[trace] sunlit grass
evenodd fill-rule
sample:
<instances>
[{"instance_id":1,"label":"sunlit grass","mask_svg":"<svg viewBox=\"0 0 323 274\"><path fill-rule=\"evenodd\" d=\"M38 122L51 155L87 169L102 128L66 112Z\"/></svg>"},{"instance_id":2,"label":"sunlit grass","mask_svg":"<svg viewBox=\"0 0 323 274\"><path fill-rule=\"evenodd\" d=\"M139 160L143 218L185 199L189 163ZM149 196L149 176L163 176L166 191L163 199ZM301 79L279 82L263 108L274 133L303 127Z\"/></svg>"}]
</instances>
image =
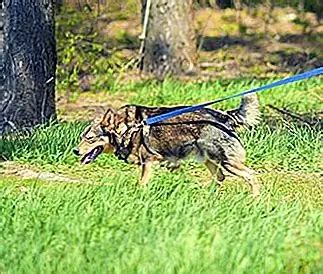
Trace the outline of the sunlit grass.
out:
<instances>
[{"instance_id":1,"label":"sunlit grass","mask_svg":"<svg viewBox=\"0 0 323 274\"><path fill-rule=\"evenodd\" d=\"M80 133L87 124L78 122L55 124L37 129L28 137L0 139L1 158L18 162L26 166L49 171L80 179L80 184L68 184L18 178L0 175L0 273L7 273L208 273L320 273L322 269L320 254L322 247L322 179L319 175L322 164L320 156L322 152L321 132L319 127L312 127L299 122L272 118L265 105L270 103L278 107L290 107L292 111L316 113L320 108L318 98L313 95L323 83L321 79L313 79L308 82L260 95L261 107L263 114L263 122L254 129L243 131L241 135L247 149L249 166L256 170L262 189L259 201L252 200L248 187L240 179L230 178L221 189L212 184L208 189L200 186L209 177L205 168L191 162L185 163L178 172L171 173L161 168L156 169L152 181L145 190L137 186L138 169L118 160L112 155L102 155L93 164L85 166L78 164L79 159L72 154L72 149L78 142ZM154 83L121 87L117 92L125 96L129 93L136 95L129 97L129 102L153 105L166 104L187 104L204 101L265 83L267 80L253 82L237 80L231 83L218 81L214 83L186 84L169 81L160 86ZM236 107L238 101L221 104L223 109Z\"/></svg>"},{"instance_id":2,"label":"sunlit grass","mask_svg":"<svg viewBox=\"0 0 323 274\"><path fill-rule=\"evenodd\" d=\"M40 272L74 273L79 272L102 273L197 273L319 273L320 251L319 251L322 217L318 203L313 198L313 194L320 189L311 181L291 181L286 177L283 184L278 181L283 177L269 177L259 202L253 201L248 193L233 185L226 186L223 191L213 191L188 182L182 177L163 177L144 190L129 182L126 176L115 177L113 184L86 185L39 184L32 181L20 182L16 180L8 179L1 183L0 260L1 273Z\"/></svg>"}]
</instances>

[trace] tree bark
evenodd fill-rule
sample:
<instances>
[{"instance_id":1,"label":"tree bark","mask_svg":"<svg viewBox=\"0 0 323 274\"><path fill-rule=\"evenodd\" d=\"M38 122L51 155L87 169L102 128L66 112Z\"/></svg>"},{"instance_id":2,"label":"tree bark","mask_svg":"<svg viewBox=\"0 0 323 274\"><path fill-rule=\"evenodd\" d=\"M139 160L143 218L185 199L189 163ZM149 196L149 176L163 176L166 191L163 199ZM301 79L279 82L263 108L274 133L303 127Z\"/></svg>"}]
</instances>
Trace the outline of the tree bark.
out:
<instances>
[{"instance_id":1,"label":"tree bark","mask_svg":"<svg viewBox=\"0 0 323 274\"><path fill-rule=\"evenodd\" d=\"M10 0L4 0L4 65L3 69L5 77L3 90L0 94L0 134L13 130L24 129L30 129L37 125L44 123L56 118L55 109L55 98L54 94L55 86L56 52L56 48L54 30L54 6L52 0L36 0L32 1Z\"/></svg>"},{"instance_id":2,"label":"tree bark","mask_svg":"<svg viewBox=\"0 0 323 274\"><path fill-rule=\"evenodd\" d=\"M143 55L141 62L141 69L145 72L154 74L159 78L163 78L167 75L178 75L191 73L196 70L196 43L193 25L193 15L192 8L193 0L177 1L179 0L152 0L149 13L149 17L147 31L145 35ZM145 7L148 0L142 0L143 6L143 18L145 15Z\"/></svg>"},{"instance_id":3,"label":"tree bark","mask_svg":"<svg viewBox=\"0 0 323 274\"><path fill-rule=\"evenodd\" d=\"M5 80L4 65L4 25L4 19L3 4L4 3L0 2L0 97L4 92L4 84ZM0 118L2 114L0 111Z\"/></svg>"}]
</instances>

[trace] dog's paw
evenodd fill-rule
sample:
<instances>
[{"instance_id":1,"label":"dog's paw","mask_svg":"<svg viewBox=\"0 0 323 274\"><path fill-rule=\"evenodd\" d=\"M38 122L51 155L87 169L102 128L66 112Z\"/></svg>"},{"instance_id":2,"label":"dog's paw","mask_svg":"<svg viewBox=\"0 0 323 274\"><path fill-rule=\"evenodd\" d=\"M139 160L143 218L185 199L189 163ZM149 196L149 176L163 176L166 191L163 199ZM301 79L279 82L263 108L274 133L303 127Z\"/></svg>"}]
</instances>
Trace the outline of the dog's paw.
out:
<instances>
[{"instance_id":1,"label":"dog's paw","mask_svg":"<svg viewBox=\"0 0 323 274\"><path fill-rule=\"evenodd\" d=\"M166 161L168 162L163 162L162 161L161 166L167 169L168 171L173 172L179 169L181 165L179 164L181 163L170 162Z\"/></svg>"}]
</instances>

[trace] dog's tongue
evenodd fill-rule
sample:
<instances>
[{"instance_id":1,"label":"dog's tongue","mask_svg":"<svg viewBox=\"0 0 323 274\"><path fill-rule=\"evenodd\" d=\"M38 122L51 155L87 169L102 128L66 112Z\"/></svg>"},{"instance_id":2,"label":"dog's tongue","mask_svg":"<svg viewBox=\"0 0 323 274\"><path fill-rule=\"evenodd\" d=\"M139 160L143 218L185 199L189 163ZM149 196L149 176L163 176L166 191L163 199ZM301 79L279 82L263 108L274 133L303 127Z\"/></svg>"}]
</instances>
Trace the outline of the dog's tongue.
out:
<instances>
[{"instance_id":1,"label":"dog's tongue","mask_svg":"<svg viewBox=\"0 0 323 274\"><path fill-rule=\"evenodd\" d=\"M81 159L81 163L84 164L88 164L95 160L99 154L103 151L103 147L101 146L99 146L95 148L87 154Z\"/></svg>"},{"instance_id":2,"label":"dog's tongue","mask_svg":"<svg viewBox=\"0 0 323 274\"><path fill-rule=\"evenodd\" d=\"M88 163L92 162L92 158L90 154L87 154L81 161L82 164L90 164Z\"/></svg>"}]
</instances>

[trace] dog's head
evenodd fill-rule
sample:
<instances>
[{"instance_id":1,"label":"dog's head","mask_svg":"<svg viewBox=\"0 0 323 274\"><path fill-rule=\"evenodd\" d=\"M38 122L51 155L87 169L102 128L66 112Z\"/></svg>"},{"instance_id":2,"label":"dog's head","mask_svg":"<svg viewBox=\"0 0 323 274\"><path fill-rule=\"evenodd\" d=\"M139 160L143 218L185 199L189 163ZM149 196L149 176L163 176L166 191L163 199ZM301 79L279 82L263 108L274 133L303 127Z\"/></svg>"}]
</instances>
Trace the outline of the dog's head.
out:
<instances>
[{"instance_id":1,"label":"dog's head","mask_svg":"<svg viewBox=\"0 0 323 274\"><path fill-rule=\"evenodd\" d=\"M86 164L90 163L96 159L101 153L111 153L115 151L116 147L116 138L114 130L114 126L115 111L110 107L105 114L102 119L97 119L81 133L81 140L77 147L73 149L74 154L81 157L81 163Z\"/></svg>"},{"instance_id":2,"label":"dog's head","mask_svg":"<svg viewBox=\"0 0 323 274\"><path fill-rule=\"evenodd\" d=\"M75 155L82 157L81 162L85 164L90 163L96 159L101 153L115 153L119 148L119 144L124 138L127 134L130 128L136 123L135 106L125 106L117 110L112 109L114 108L108 108L102 118L94 120L94 121L90 126L85 129L81 135L81 140L79 144L73 151Z\"/></svg>"}]
</instances>

